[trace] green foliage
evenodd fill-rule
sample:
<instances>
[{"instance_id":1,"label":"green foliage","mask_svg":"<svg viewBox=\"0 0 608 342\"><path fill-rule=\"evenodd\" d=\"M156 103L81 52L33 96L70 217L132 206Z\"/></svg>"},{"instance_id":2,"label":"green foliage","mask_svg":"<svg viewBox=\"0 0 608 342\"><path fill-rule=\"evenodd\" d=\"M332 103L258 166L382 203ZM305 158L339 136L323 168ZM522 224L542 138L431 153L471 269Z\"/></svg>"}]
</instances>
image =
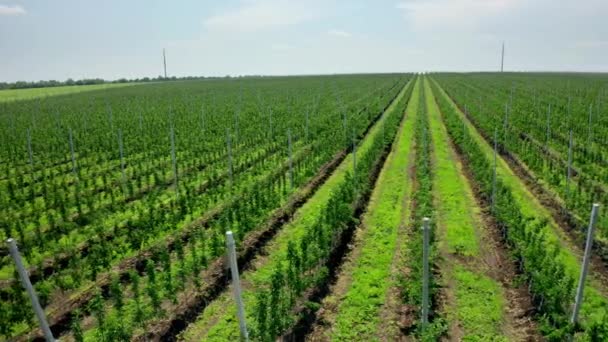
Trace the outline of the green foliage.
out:
<instances>
[{"instance_id":1,"label":"green foliage","mask_svg":"<svg viewBox=\"0 0 608 342\"><path fill-rule=\"evenodd\" d=\"M560 254L561 246L554 240L548 240L546 233L547 221L526 217L514 197L513 190L499 177L496 183L497 194L494 213L493 214L505 234L507 242L512 249L513 253L526 277L531 291L534 296L534 303L539 313L538 316L542 323L541 329L551 340L563 340L571 333L572 329L569 322L570 312L570 304L574 295L575 279L565 271L565 265ZM492 188L493 169L492 165L465 125L463 125L455 110L444 96L438 96L438 103L445 117L449 133L455 143L468 160L473 177L480 188L483 196L488 202L491 198Z\"/></svg>"},{"instance_id":2,"label":"green foliage","mask_svg":"<svg viewBox=\"0 0 608 342\"><path fill-rule=\"evenodd\" d=\"M325 264L344 230L350 225L356 224L354 213L355 205L365 192L369 192L372 185L371 173L378 164L380 158L391 145L402 118L403 109L409 96L404 90L396 105L386 112L382 121L385 125L384 135L376 134L366 139L370 139L370 148L362 152L358 150L356 168L352 172L351 160L347 159L349 164L343 180L332 192L326 204L320 209L321 213L318 217L297 241L289 241L285 255L280 257L278 265L273 271L268 285L270 294L268 301L269 313L266 317L264 309L258 306L266 303L266 290L262 289L256 293L254 332L251 337L262 340L278 338L292 324L293 316L292 311L298 297L307 289L324 283L327 279L328 271ZM286 267L281 261L285 259ZM407 88L411 93L411 87Z\"/></svg>"}]
</instances>

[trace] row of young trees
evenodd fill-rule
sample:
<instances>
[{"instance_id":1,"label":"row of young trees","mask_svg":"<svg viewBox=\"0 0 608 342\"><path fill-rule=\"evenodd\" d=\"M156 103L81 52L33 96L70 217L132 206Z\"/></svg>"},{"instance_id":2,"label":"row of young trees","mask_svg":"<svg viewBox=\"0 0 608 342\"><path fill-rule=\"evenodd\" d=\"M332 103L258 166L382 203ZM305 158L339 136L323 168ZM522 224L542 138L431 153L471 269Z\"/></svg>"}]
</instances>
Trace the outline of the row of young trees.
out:
<instances>
[{"instance_id":1,"label":"row of young trees","mask_svg":"<svg viewBox=\"0 0 608 342\"><path fill-rule=\"evenodd\" d=\"M115 126L109 135L104 131L105 125L116 126L107 122L117 122L124 117L108 114L108 118L98 115L97 122L102 128L100 132L83 131L79 134L74 130L73 138L69 139L66 130L61 130L63 150L69 151L68 140L75 146L75 169L68 152L61 156L62 162L56 163L55 169L41 165L39 170L32 172L27 162L22 168L13 163L6 163L7 170L16 171L7 176L6 190L0 198L2 217L3 235L10 233L10 222L19 221L26 231L23 249L29 249L28 240L44 239L50 245L44 248L47 253L40 258L55 254L58 249L64 250L66 246L57 246L58 239L75 230L84 229L84 234L80 234L81 241L97 218L106 216L108 211L115 212L118 206L159 194L156 190L161 190L174 183L175 177L172 167L169 131L160 115L161 126L154 122L159 119L158 113L145 119L143 127L141 109L138 114L128 110L125 114L129 120L121 125L133 125L133 121L139 120L139 126L127 133L128 129L124 129L122 134L118 134ZM223 112L198 115L189 111L182 112L175 109L179 117L187 117L198 122L186 122L188 126L182 131L175 129L176 154L177 158L176 169L181 179L201 182L199 171L203 170L208 177L225 173L228 158L225 125L238 127L238 117L221 122L216 117L222 117ZM232 164L244 163L261 149L268 153L283 151L286 132L282 127L297 122L292 134L298 139L314 136L324 124L318 114L336 105L329 103L323 105L313 103L312 112L305 115L307 123L303 124L298 116L285 115L273 108L267 120L255 120L260 114L251 115L251 121L256 125L247 124L247 133L253 128L253 133L245 135L243 129L231 129ZM45 234L52 229L50 223L56 223L61 226L58 234ZM151 129L161 133L167 140L148 135ZM35 156L43 158L44 152L38 152L40 148L32 144ZM124 99L120 98L112 104L123 105ZM15 145L25 145L25 140ZM8 264L7 259L3 257L2 262ZM193 125L201 131L191 129ZM139 107L151 104L145 102ZM201 133L208 137L201 139ZM266 129L267 121L271 127ZM352 108L341 108L346 111ZM223 109L229 111L235 108Z\"/></svg>"},{"instance_id":2,"label":"row of young trees","mask_svg":"<svg viewBox=\"0 0 608 342\"><path fill-rule=\"evenodd\" d=\"M492 137L496 121L500 121L498 129L503 153L510 153L523 162L538 178L542 179L559 200L564 210L570 212L581 240L587 223L586 217L593 202L605 203L608 199L608 129L608 120L605 115L607 99L605 89L606 79L596 75L574 76L544 76L540 75L500 78L493 75L473 76L439 75L438 79L459 105L463 108L486 137ZM600 216L597 226L598 244L605 259L608 254L608 217Z\"/></svg>"},{"instance_id":3,"label":"row of young trees","mask_svg":"<svg viewBox=\"0 0 608 342\"><path fill-rule=\"evenodd\" d=\"M335 189L327 203L322 208L317 220L307 227L304 235L288 242L286 255L276 255L278 262L267 284L259 284L260 288L255 290L255 304L252 310L254 319L251 335L253 339L263 341L273 341L292 327L298 314L295 305L306 291L326 283L329 272L327 267L331 253L335 250L349 226L356 224L355 210L368 195L373 185L373 171L378 167L382 157L390 147L397 131L412 88L411 85L408 90L392 110L386 113L384 119L377 124L382 125L382 130L375 135L365 139L373 139L369 148L359 152L354 147L356 161L350 160L353 164L346 173L344 180Z\"/></svg>"},{"instance_id":4,"label":"row of young trees","mask_svg":"<svg viewBox=\"0 0 608 342\"><path fill-rule=\"evenodd\" d=\"M494 179L494 167L488 156L484 154L469 130L445 96L437 96L439 107L443 113L448 132L463 156L483 199L488 203L492 203L492 214L502 230L507 244L511 249L532 294L541 331L549 340L561 341L568 338L575 330L581 330L588 340L601 340L608 336L608 322L606 302L595 303L596 314L585 318L584 325L575 328L570 322L570 306L574 297L575 280L567 268L562 254L566 253L557 241L548 238L550 227L546 219L540 219L526 216L515 199L511 188L500 178ZM436 94L442 94L436 83L432 83Z\"/></svg>"},{"instance_id":5,"label":"row of young trees","mask_svg":"<svg viewBox=\"0 0 608 342\"><path fill-rule=\"evenodd\" d=\"M292 138L293 150L289 153L286 141L275 141L277 134L271 135L266 129L262 133L271 143L253 148L247 147L251 152L233 160L230 177L227 165L219 161L217 170L204 179L194 171L191 183L184 178L179 178L178 195L172 195L174 190L157 193L158 200L142 197L142 206L130 207L120 224L109 226L93 225L88 243L89 247L69 256L67 263L49 277L41 278L36 287L48 309L65 304L52 295L56 287L73 292L70 301L96 303L98 296L103 304L103 314L86 304L74 319L91 314L97 316L99 339L112 340L113 335L107 332L132 333L134 329L157 316L144 314L157 306L175 300L182 289L175 283L189 284L197 282L207 263L223 254L223 238L225 229L232 227L238 240L258 226L299 186L308 179L344 145L336 141L333 127L342 123L335 116L343 117L342 112L336 113L335 109L324 113L316 111L312 113L310 122L301 124L301 131L295 130ZM348 117L349 129L361 132L372 117L368 112L390 100L404 80L386 79L380 88L366 88L370 93L384 92L361 108L341 108L352 113ZM17 285L14 290L5 291L3 295L12 298L0 313L9 323L4 333L10 336L21 331L14 329L22 322L31 322L31 313L19 311L18 305L24 297ZM120 273L113 276L106 271L122 264L122 260L133 253L155 260L153 269L174 280L161 283L156 281L159 277L149 275L150 267L137 267L138 280L126 275L127 269L119 268ZM242 129L238 140L235 132L231 134L232 142L239 141L232 148L253 144L254 140L245 140ZM97 287L110 287L95 297L91 290L81 291L92 280ZM201 227L196 224L196 219L210 211L216 213ZM135 296L134 282L147 291L139 291L140 296ZM289 174L289 162L291 158L294 172L293 183ZM181 263L180 244L183 244L185 264ZM273 129L282 118L273 116ZM219 149L229 153L225 140ZM124 301L128 314L118 309ZM169 264L163 256L164 250L170 255ZM170 232L183 238L169 239ZM217 150L209 150L210 155L218 155ZM198 229L205 233L197 234Z\"/></svg>"},{"instance_id":6,"label":"row of young trees","mask_svg":"<svg viewBox=\"0 0 608 342\"><path fill-rule=\"evenodd\" d=\"M276 202L266 210L262 210L258 217L239 214L239 211L230 213L223 217L219 218L214 225L210 226L205 237L209 244L208 249L208 256L205 260L212 260L217 258L224 254L223 243L224 233L226 229L231 229L235 234L235 238L239 241L252 229L254 229L262 223L271 213L272 208L276 208L291 191L295 190L287 179L288 173L284 172L278 177L271 177L270 180L279 182L284 187L275 194ZM163 301L170 301L177 303L176 293L184 289L172 287L170 281L166 280L163 284L162 288L154 290L152 284L148 289L149 304L156 315L163 315L162 309L161 305ZM119 329L115 329L107 325L106 321L96 321L104 325L98 325L97 338L102 339L113 340L107 337L107 331L122 331ZM321 140L319 146L313 150L329 152L327 148L332 145L327 143L331 136L326 136ZM152 275L152 266L146 266L146 278L149 282L159 276ZM164 262L162 267L165 275L171 274L171 268L170 263ZM125 326L136 327L143 323L141 323L134 318L139 316L134 316L133 324L127 324ZM298 187L301 183L302 177L296 175L294 187ZM309 175L314 174L310 171L319 167L318 163L307 170ZM317 163L327 159L330 155L330 152L323 158L316 158ZM356 131L360 131L356 126L361 126L364 122L355 125L354 121L352 126ZM133 330L128 330L126 334L132 334ZM190 281L196 282L199 279L195 278ZM256 193L264 190L262 189L257 189ZM326 149L318 148L326 145ZM180 275L178 263L178 270L177 274ZM195 284L197 287L201 284Z\"/></svg>"},{"instance_id":7,"label":"row of young trees","mask_svg":"<svg viewBox=\"0 0 608 342\"><path fill-rule=\"evenodd\" d=\"M413 307L412 313L415 319L412 326L406 329L423 340L433 340L438 338L445 332L446 326L444 319L435 311L439 292L439 286L433 270L437 260L437 251L435 243L435 225L433 205L433 175L431 162L432 150L432 144L426 100L426 95L422 77L419 81L418 106L414 127L415 157L415 170L412 217L412 226L408 228L408 235L405 246L405 258L409 272L398 275L399 285L401 292L401 299L405 305ZM429 309L428 324L421 324L422 313L423 263L423 233L421 229L425 217L429 218L429 261L430 269L428 281L429 291L428 299Z\"/></svg>"}]
</instances>

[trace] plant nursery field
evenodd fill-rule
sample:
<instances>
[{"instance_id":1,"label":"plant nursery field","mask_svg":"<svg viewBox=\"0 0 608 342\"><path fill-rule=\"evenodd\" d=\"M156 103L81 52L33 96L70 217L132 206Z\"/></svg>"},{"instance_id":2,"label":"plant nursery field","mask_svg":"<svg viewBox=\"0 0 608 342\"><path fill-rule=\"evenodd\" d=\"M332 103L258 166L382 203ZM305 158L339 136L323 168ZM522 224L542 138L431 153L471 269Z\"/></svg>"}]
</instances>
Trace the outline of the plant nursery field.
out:
<instances>
[{"instance_id":1,"label":"plant nursery field","mask_svg":"<svg viewBox=\"0 0 608 342\"><path fill-rule=\"evenodd\" d=\"M435 73L268 77L164 82L115 86L0 91L0 238L15 240L54 337L62 341L244 341L376 341L604 341L608 340L608 219L604 207L608 202L608 75L598 74L523 73ZM0 247L0 340L15 341L45 340L6 243ZM242 332L226 249L226 231L234 233L246 336ZM589 258L584 258L592 204L600 204ZM583 291L577 291L584 259L589 261Z\"/></svg>"}]
</instances>

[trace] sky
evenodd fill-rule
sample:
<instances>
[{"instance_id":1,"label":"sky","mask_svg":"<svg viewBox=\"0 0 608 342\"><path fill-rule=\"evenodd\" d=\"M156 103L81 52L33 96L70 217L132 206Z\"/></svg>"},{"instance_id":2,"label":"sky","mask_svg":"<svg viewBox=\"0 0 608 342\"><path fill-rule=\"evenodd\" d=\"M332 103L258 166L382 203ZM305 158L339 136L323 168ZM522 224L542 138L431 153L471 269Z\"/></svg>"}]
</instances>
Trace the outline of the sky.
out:
<instances>
[{"instance_id":1,"label":"sky","mask_svg":"<svg viewBox=\"0 0 608 342\"><path fill-rule=\"evenodd\" d=\"M195 0L171 1L165 0L0 0L0 81L99 78L109 79L155 77L162 74L162 49L166 48L168 76L194 76L318 74L376 72L485 71L500 70L501 43L505 41L505 71L608 71L608 0L393 0L361 1L317 0L295 1L273 0L227 0L223 1Z\"/></svg>"}]
</instances>

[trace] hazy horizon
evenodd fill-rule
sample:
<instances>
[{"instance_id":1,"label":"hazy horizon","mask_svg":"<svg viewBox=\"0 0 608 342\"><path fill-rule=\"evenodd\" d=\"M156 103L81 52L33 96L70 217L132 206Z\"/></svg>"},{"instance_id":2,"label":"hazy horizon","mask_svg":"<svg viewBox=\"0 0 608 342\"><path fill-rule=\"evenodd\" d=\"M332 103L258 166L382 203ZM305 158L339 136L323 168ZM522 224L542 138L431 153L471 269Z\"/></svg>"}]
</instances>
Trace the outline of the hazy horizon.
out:
<instances>
[{"instance_id":1,"label":"hazy horizon","mask_svg":"<svg viewBox=\"0 0 608 342\"><path fill-rule=\"evenodd\" d=\"M391 72L476 71L500 71L501 43L505 42L505 71L608 72L608 63L604 56L608 54L608 25L603 24L608 11L608 2L596 0L554 2L546 0L531 2L520 0L405 0L368 2L362 1L312 1L253 0L214 2L121 1L112 0L100 3L86 3L74 0L39 2L28 0L0 0L0 82L96 78L108 79L154 77L163 74L162 49L167 48L167 76L311 75L325 74Z\"/></svg>"}]
</instances>

